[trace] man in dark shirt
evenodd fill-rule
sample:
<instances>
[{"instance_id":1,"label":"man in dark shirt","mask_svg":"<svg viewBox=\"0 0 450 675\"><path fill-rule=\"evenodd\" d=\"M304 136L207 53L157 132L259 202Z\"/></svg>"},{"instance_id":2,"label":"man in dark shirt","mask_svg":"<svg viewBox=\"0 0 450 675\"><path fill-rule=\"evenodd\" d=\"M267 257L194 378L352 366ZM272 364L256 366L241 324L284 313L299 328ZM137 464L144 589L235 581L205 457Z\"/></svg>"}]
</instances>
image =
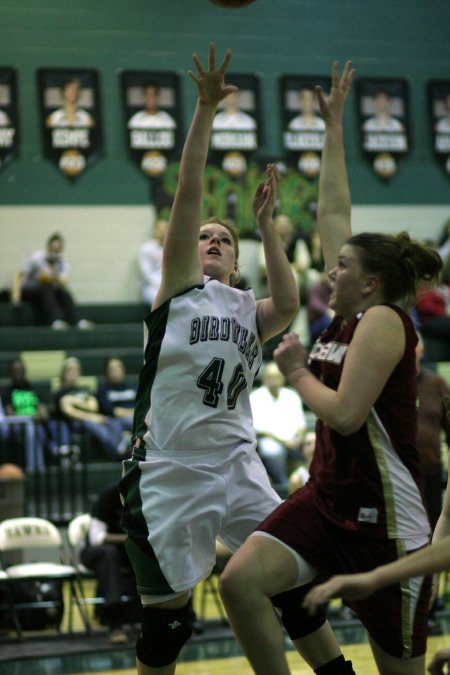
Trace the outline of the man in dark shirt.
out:
<instances>
[{"instance_id":1,"label":"man in dark shirt","mask_svg":"<svg viewBox=\"0 0 450 675\"><path fill-rule=\"evenodd\" d=\"M135 591L137 607L141 605L135 587L134 576L124 545L126 536L123 531L120 524L122 512L122 506L118 490L118 483L114 482L107 485L102 489L92 510L92 519L85 546L80 553L80 560L87 568L94 571L97 582L97 595L105 600L101 613L102 619L107 625L109 629L109 641L115 644L128 642L128 637L123 628L125 612L122 599L124 584L128 581L128 592Z\"/></svg>"},{"instance_id":2,"label":"man in dark shirt","mask_svg":"<svg viewBox=\"0 0 450 675\"><path fill-rule=\"evenodd\" d=\"M126 371L124 363L121 359L115 357L111 357L107 359L105 366L105 380L99 384L96 394L100 414L105 415L118 431L119 435L122 437L117 449L118 455L121 456L125 454L130 440L133 423L133 417L136 394L136 386L126 381Z\"/></svg>"}]
</instances>

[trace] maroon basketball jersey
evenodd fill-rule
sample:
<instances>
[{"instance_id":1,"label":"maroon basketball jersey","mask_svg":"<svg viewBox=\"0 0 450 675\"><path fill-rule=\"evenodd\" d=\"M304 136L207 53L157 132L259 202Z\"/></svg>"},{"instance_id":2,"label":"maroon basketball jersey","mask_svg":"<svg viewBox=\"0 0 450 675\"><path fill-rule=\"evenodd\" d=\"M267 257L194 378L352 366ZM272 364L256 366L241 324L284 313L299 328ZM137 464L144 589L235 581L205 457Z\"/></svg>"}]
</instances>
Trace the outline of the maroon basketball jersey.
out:
<instances>
[{"instance_id":1,"label":"maroon basketball jersey","mask_svg":"<svg viewBox=\"0 0 450 675\"><path fill-rule=\"evenodd\" d=\"M343 436L321 421L317 421L317 445L310 471L312 484L316 489L318 507L322 514L334 523L372 537L412 539L429 532L429 525L422 499L418 469L418 455L415 445L417 421L417 401L415 359L416 332L410 319L404 311L393 305L389 305L400 317L404 327L406 339L404 354L395 368L361 428L350 436ZM336 317L315 343L310 354L309 366L312 373L328 387L337 390L345 360L346 352L363 313L360 313L342 327L342 318Z\"/></svg>"}]
</instances>

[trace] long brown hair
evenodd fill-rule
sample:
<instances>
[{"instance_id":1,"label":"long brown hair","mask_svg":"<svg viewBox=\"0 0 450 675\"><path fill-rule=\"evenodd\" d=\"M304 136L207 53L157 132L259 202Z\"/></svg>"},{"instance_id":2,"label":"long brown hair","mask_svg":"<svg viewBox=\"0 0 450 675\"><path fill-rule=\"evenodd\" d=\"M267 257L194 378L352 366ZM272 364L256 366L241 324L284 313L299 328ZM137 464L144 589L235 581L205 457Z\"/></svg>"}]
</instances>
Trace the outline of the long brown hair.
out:
<instances>
[{"instance_id":1,"label":"long brown hair","mask_svg":"<svg viewBox=\"0 0 450 675\"><path fill-rule=\"evenodd\" d=\"M421 282L426 282L430 286L437 285L442 267L442 260L436 250L412 238L405 230L396 235L373 233L363 233L352 236L346 243L358 248L361 265L365 272L377 275L380 279L385 300L392 303L402 300L408 304L415 304L418 288Z\"/></svg>"}]
</instances>

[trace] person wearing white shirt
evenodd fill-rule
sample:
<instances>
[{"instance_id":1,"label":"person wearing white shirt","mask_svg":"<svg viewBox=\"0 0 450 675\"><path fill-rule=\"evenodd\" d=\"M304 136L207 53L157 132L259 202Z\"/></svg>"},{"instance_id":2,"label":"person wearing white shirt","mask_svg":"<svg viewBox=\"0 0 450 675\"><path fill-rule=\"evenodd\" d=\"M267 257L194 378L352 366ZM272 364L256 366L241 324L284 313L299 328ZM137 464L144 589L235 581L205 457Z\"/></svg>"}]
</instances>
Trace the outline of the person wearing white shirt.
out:
<instances>
[{"instance_id":1,"label":"person wearing white shirt","mask_svg":"<svg viewBox=\"0 0 450 675\"><path fill-rule=\"evenodd\" d=\"M436 123L435 130L437 133L441 133L450 134L450 91L444 96L444 104L446 112L446 115L441 117Z\"/></svg>"},{"instance_id":2,"label":"person wearing white shirt","mask_svg":"<svg viewBox=\"0 0 450 675\"><path fill-rule=\"evenodd\" d=\"M288 128L289 130L298 131L324 131L325 125L321 117L316 114L314 93L312 89L304 88L299 91L299 100L300 114L289 121Z\"/></svg>"},{"instance_id":3,"label":"person wearing white shirt","mask_svg":"<svg viewBox=\"0 0 450 675\"><path fill-rule=\"evenodd\" d=\"M262 377L262 386L252 391L250 397L254 426L258 440L258 447L261 458L273 483L287 487L288 479L287 461L289 456L299 450L299 446L307 427L306 420L301 399L295 391L285 386L285 379L275 362L269 362L264 367Z\"/></svg>"},{"instance_id":4,"label":"person wearing white shirt","mask_svg":"<svg viewBox=\"0 0 450 675\"><path fill-rule=\"evenodd\" d=\"M152 238L143 244L139 250L139 264L142 282L142 297L145 303L151 305L161 284L163 249L163 245L168 227L168 223L165 219L159 218L154 225Z\"/></svg>"},{"instance_id":5,"label":"person wearing white shirt","mask_svg":"<svg viewBox=\"0 0 450 675\"><path fill-rule=\"evenodd\" d=\"M132 115L128 122L128 128L133 129L176 129L176 123L173 117L164 110L160 110L158 102L159 94L159 90L157 86L153 84L149 84L145 86L143 91L145 108Z\"/></svg>"},{"instance_id":6,"label":"person wearing white shirt","mask_svg":"<svg viewBox=\"0 0 450 675\"><path fill-rule=\"evenodd\" d=\"M240 130L245 131L256 130L256 120L248 114L239 109L239 92L236 91L229 94L224 100L224 107L222 111L217 112L214 118L212 128L214 131L219 129L228 130Z\"/></svg>"},{"instance_id":7,"label":"person wearing white shirt","mask_svg":"<svg viewBox=\"0 0 450 675\"><path fill-rule=\"evenodd\" d=\"M404 132L404 125L397 119L390 114L390 97L385 91L381 90L374 95L373 102L375 112L374 116L369 118L364 122L363 127L364 131L375 132Z\"/></svg>"},{"instance_id":8,"label":"person wearing white shirt","mask_svg":"<svg viewBox=\"0 0 450 675\"><path fill-rule=\"evenodd\" d=\"M80 97L81 89L80 81L74 77L64 82L61 89L63 102L62 107L52 112L47 118L46 125L51 128L56 127L94 127L94 119L88 112L83 109L78 107L78 102Z\"/></svg>"},{"instance_id":9,"label":"person wearing white shirt","mask_svg":"<svg viewBox=\"0 0 450 675\"><path fill-rule=\"evenodd\" d=\"M8 126L10 125L10 121L8 116L4 111L0 110L0 126Z\"/></svg>"}]
</instances>

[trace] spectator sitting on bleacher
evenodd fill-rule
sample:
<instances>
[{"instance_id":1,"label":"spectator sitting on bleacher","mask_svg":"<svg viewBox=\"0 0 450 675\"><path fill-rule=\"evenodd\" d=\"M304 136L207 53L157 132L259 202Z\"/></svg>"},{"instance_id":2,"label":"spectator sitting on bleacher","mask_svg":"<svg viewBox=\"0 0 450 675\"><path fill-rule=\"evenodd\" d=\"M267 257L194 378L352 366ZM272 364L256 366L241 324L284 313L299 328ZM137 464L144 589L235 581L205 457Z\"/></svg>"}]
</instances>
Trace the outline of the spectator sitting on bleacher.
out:
<instances>
[{"instance_id":1,"label":"spectator sitting on bleacher","mask_svg":"<svg viewBox=\"0 0 450 675\"><path fill-rule=\"evenodd\" d=\"M329 303L331 291L331 287L326 272L323 272L319 279L308 291L306 304L307 308L307 315L309 331L309 344L312 345L323 331L331 322L335 312L329 307Z\"/></svg>"},{"instance_id":2,"label":"spectator sitting on bleacher","mask_svg":"<svg viewBox=\"0 0 450 675\"><path fill-rule=\"evenodd\" d=\"M314 455L316 439L316 433L314 430L310 430L305 433L300 447L301 455L301 461L300 463L289 476L289 480L288 493L291 494L305 485L309 479L309 469Z\"/></svg>"},{"instance_id":3,"label":"spectator sitting on bleacher","mask_svg":"<svg viewBox=\"0 0 450 675\"><path fill-rule=\"evenodd\" d=\"M154 225L153 230L152 237L140 247L138 256L142 282L142 297L145 303L151 306L161 283L163 248L164 241L168 227L168 221L160 217Z\"/></svg>"},{"instance_id":4,"label":"spectator sitting on bleacher","mask_svg":"<svg viewBox=\"0 0 450 675\"><path fill-rule=\"evenodd\" d=\"M45 464L44 454L47 446L52 455L56 450L56 443L49 434L49 429L47 428L48 412L46 405L40 400L37 393L27 378L25 365L19 357L9 362L7 371L10 379L10 383L3 392L2 398L6 416L3 423L4 429L2 436L6 442L14 447L23 445L25 452L25 467L28 472L44 468ZM13 460L20 463L17 457Z\"/></svg>"},{"instance_id":5,"label":"spectator sitting on bleacher","mask_svg":"<svg viewBox=\"0 0 450 675\"><path fill-rule=\"evenodd\" d=\"M280 486L287 487L289 470L288 459L296 459L299 455L299 447L307 426L301 398L295 390L285 386L285 378L274 361L265 364L262 371L262 386L254 389L250 394L250 401L260 457L272 482Z\"/></svg>"},{"instance_id":6,"label":"spectator sitting on bleacher","mask_svg":"<svg viewBox=\"0 0 450 675\"><path fill-rule=\"evenodd\" d=\"M307 289L316 279L318 275L317 271L311 268L311 255L306 242L303 238L299 236L289 216L282 214L278 214L274 219L274 226L281 240L299 289L299 293L305 294ZM265 263L264 252L262 242L258 253L261 278L262 283L267 284L267 273Z\"/></svg>"},{"instance_id":7,"label":"spectator sitting on bleacher","mask_svg":"<svg viewBox=\"0 0 450 675\"><path fill-rule=\"evenodd\" d=\"M119 420L100 413L98 401L95 395L86 386L80 386L78 381L81 374L81 363L76 357L69 357L63 363L61 374L61 387L54 393L53 404L53 413L54 421L58 426L58 433L61 440L61 445L73 449L73 436L85 433L103 450L110 459L122 459L118 451L119 446L122 440L122 427Z\"/></svg>"},{"instance_id":8,"label":"spectator sitting on bleacher","mask_svg":"<svg viewBox=\"0 0 450 675\"><path fill-rule=\"evenodd\" d=\"M443 260L447 259L450 255L450 218L444 224L440 235L437 242L437 249Z\"/></svg>"},{"instance_id":9,"label":"spectator sitting on bleacher","mask_svg":"<svg viewBox=\"0 0 450 675\"><path fill-rule=\"evenodd\" d=\"M21 269L14 275L11 293L11 301L14 306L19 306L22 300L31 302L35 308L39 322L58 330L68 328L69 324L84 329L93 328L93 323L81 318L72 296L67 287L69 267L67 260L63 255L64 240L58 232L47 238L46 250L36 251L26 260Z\"/></svg>"},{"instance_id":10,"label":"spectator sitting on bleacher","mask_svg":"<svg viewBox=\"0 0 450 675\"><path fill-rule=\"evenodd\" d=\"M107 359L105 366L105 380L99 384L96 394L99 406L99 412L109 418L115 419L120 426L122 431L122 440L118 447L119 454L124 454L131 436L134 409L136 394L136 386L126 381L126 370L124 362L120 359L115 357L111 357Z\"/></svg>"},{"instance_id":11,"label":"spectator sitting on bleacher","mask_svg":"<svg viewBox=\"0 0 450 675\"><path fill-rule=\"evenodd\" d=\"M5 421L5 414L1 396L0 397L0 448L2 461L4 457L4 450L6 446L8 440L9 434L7 423Z\"/></svg>"},{"instance_id":12,"label":"spectator sitting on bleacher","mask_svg":"<svg viewBox=\"0 0 450 675\"><path fill-rule=\"evenodd\" d=\"M450 253L445 260L441 275L440 285L431 289L425 289L419 293L416 309L420 324L420 330L422 335L425 339L428 337L442 339L448 344L450 340Z\"/></svg>"},{"instance_id":13,"label":"spectator sitting on bleacher","mask_svg":"<svg viewBox=\"0 0 450 675\"><path fill-rule=\"evenodd\" d=\"M117 482L106 485L100 492L92 510L92 519L85 545L80 552L80 559L83 565L94 571L97 582L97 595L104 598L105 603L101 607L99 613L103 622L107 624L109 631L109 639L112 644L126 643L128 638L123 628L125 613L125 607L122 602L122 595L126 584L128 591L132 591L136 598L136 605L140 608L140 601L137 593L135 580L131 565L125 549L125 542L126 536L121 527L122 506ZM128 579L131 583L125 584Z\"/></svg>"}]
</instances>

